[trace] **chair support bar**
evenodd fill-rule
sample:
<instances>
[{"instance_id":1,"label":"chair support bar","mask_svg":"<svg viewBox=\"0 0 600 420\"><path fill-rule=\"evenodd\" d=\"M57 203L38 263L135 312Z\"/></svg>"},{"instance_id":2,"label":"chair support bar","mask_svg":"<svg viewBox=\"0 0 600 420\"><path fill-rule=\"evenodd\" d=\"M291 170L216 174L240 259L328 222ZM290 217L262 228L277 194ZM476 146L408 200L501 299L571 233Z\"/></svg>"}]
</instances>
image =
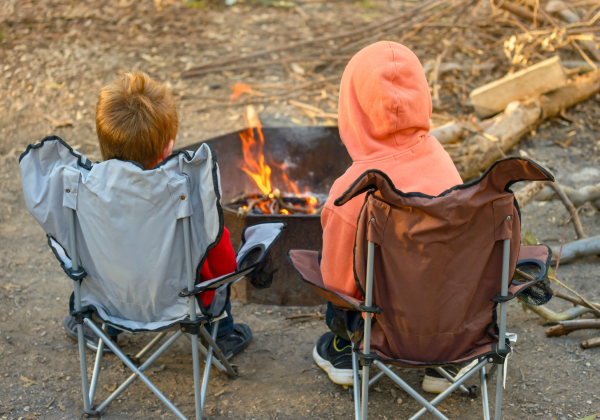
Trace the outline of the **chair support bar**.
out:
<instances>
[{"instance_id":1,"label":"chair support bar","mask_svg":"<svg viewBox=\"0 0 600 420\"><path fill-rule=\"evenodd\" d=\"M438 404L442 401L463 384L467 380L472 376L480 371L481 368L488 364L487 359L482 359L476 366L471 369L463 376L455 382L447 389L431 401L430 404L434 406ZM415 420L421 418L425 414L427 410L423 408L414 415L410 420Z\"/></svg>"},{"instance_id":2,"label":"chair support bar","mask_svg":"<svg viewBox=\"0 0 600 420\"><path fill-rule=\"evenodd\" d=\"M101 329L94 324L94 322L87 318L84 321L98 337L103 339L105 343L134 374L141 379L144 383L167 407L172 412L181 420L187 420L185 416L173 405L135 365L127 357L109 338ZM174 336L178 334L178 331Z\"/></svg>"}]
</instances>

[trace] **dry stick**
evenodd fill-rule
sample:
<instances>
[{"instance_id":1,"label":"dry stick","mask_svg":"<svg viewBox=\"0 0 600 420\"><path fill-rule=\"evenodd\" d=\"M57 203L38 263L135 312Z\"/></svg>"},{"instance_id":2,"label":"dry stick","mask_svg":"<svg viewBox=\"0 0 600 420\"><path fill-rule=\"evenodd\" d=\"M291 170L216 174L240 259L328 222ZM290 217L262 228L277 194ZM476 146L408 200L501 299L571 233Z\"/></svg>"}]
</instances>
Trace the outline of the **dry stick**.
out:
<instances>
[{"instance_id":1,"label":"dry stick","mask_svg":"<svg viewBox=\"0 0 600 420\"><path fill-rule=\"evenodd\" d=\"M420 6L416 7L380 22L375 22L350 31L346 31L334 34L288 44L277 47L261 50L245 55L241 55L207 63L189 70L197 70L205 68L221 66L262 56L269 54L306 46L318 43L323 43L332 40L360 35L404 19L418 12L423 12L429 10L434 7L445 2L445 0L434 0Z\"/></svg>"},{"instance_id":2,"label":"dry stick","mask_svg":"<svg viewBox=\"0 0 600 420\"><path fill-rule=\"evenodd\" d=\"M336 75L312 82L310 82L299 85L287 90L287 92L279 94L276 93L271 95L267 98L251 100L239 103L221 102L205 105L201 107L193 109L193 111L202 111L210 109L225 107L244 106L251 104L256 104L267 103L275 99L286 99L297 95L301 91L307 88L316 86L334 81L338 81L342 76Z\"/></svg>"},{"instance_id":3,"label":"dry stick","mask_svg":"<svg viewBox=\"0 0 600 420\"><path fill-rule=\"evenodd\" d=\"M554 297L556 297L570 302L576 305L587 307L588 307L587 304L580 299L569 296L559 291L555 290L553 290ZM593 302L593 303L596 307L600 308L600 303L597 303ZM589 308L592 309L594 308Z\"/></svg>"},{"instance_id":4,"label":"dry stick","mask_svg":"<svg viewBox=\"0 0 600 420\"><path fill-rule=\"evenodd\" d=\"M594 71L598 71L598 67L596 65L589 57L581 48L574 39L570 37L570 42L572 45L579 53L585 61L593 67Z\"/></svg>"},{"instance_id":5,"label":"dry stick","mask_svg":"<svg viewBox=\"0 0 600 420\"><path fill-rule=\"evenodd\" d=\"M558 280L554 277L548 275L548 278L554 281L558 284L564 288L577 296L579 300L574 299L561 293L557 291L553 291L555 296L559 297L577 304L588 308L600 315L600 304L592 303L588 301L582 296ZM521 276L527 280L534 280L534 277L526 273L519 269L515 269L515 273Z\"/></svg>"},{"instance_id":6,"label":"dry stick","mask_svg":"<svg viewBox=\"0 0 600 420\"><path fill-rule=\"evenodd\" d=\"M439 71L441 62L450 52L454 47L458 39L461 35L463 31L459 31L437 57L434 69L432 74L433 94L433 98L435 106L439 105L439 87L438 83Z\"/></svg>"},{"instance_id":7,"label":"dry stick","mask_svg":"<svg viewBox=\"0 0 600 420\"><path fill-rule=\"evenodd\" d=\"M592 312L592 310L586 307L579 306L571 308L563 312L557 313L546 307L546 305L536 306L526 304L527 308L538 315L542 318L551 323L557 324L557 323L573 319L587 313Z\"/></svg>"},{"instance_id":8,"label":"dry stick","mask_svg":"<svg viewBox=\"0 0 600 420\"><path fill-rule=\"evenodd\" d=\"M563 321L559 324L551 327L546 330L546 337L558 337L569 334L574 331L585 329L600 329L600 319L585 319L581 320L573 320Z\"/></svg>"},{"instance_id":9,"label":"dry stick","mask_svg":"<svg viewBox=\"0 0 600 420\"><path fill-rule=\"evenodd\" d=\"M578 214L577 210L573 204L563 190L558 182L550 182L550 186L554 189L561 200L571 215L575 229L578 239L586 238Z\"/></svg>"},{"instance_id":10,"label":"dry stick","mask_svg":"<svg viewBox=\"0 0 600 420\"><path fill-rule=\"evenodd\" d=\"M333 61L331 62L345 61L349 60L351 56L321 57L296 57L246 64L241 65L204 68L196 70L190 70L183 73L181 77L186 78L193 77L209 73L224 71L231 71L253 69L272 65L285 64L296 62L320 62Z\"/></svg>"},{"instance_id":11,"label":"dry stick","mask_svg":"<svg viewBox=\"0 0 600 420\"><path fill-rule=\"evenodd\" d=\"M579 298L585 303L587 307L591 309L598 315L600 315L600 305L597 306L586 299L580 294L575 291L554 277L552 276L548 276L548 278L567 290L572 293Z\"/></svg>"}]
</instances>

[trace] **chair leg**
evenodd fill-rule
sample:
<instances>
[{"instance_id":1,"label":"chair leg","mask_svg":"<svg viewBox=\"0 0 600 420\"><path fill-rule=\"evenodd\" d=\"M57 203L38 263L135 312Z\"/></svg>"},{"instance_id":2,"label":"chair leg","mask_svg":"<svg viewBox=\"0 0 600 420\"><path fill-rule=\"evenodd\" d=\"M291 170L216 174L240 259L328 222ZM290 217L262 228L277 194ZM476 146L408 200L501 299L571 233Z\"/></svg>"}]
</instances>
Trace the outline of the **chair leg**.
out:
<instances>
[{"instance_id":1,"label":"chair leg","mask_svg":"<svg viewBox=\"0 0 600 420\"><path fill-rule=\"evenodd\" d=\"M77 330L80 361L80 366L82 381L82 389L84 405L84 412L87 413L91 411L91 406L90 404L87 371L87 367L85 351L85 341L83 328L83 324L77 324L76 326Z\"/></svg>"},{"instance_id":2,"label":"chair leg","mask_svg":"<svg viewBox=\"0 0 600 420\"><path fill-rule=\"evenodd\" d=\"M165 397L143 373L140 369L134 365L131 361L104 333L99 327L94 324L94 322L87 318L83 320L92 330L95 334L103 339L107 345L115 354L154 394L181 420L187 420L185 416ZM87 399L87 394L85 394L85 395Z\"/></svg>"},{"instance_id":3,"label":"chair leg","mask_svg":"<svg viewBox=\"0 0 600 420\"><path fill-rule=\"evenodd\" d=\"M200 380L199 363L200 365L198 346L198 334L191 334L192 355L193 363L194 390L195 396L196 416L196 420L202 420L203 404L203 398L201 398L200 384ZM207 364L205 371L209 369L210 366ZM203 390L205 385L202 385Z\"/></svg>"},{"instance_id":4,"label":"chair leg","mask_svg":"<svg viewBox=\"0 0 600 420\"><path fill-rule=\"evenodd\" d=\"M359 370L357 353L353 351L352 355L353 377L353 393L355 412L355 420L361 420L360 392ZM354 351L354 343L352 347Z\"/></svg>"},{"instance_id":5,"label":"chair leg","mask_svg":"<svg viewBox=\"0 0 600 420\"><path fill-rule=\"evenodd\" d=\"M500 366L497 370L497 376L496 393L495 416L495 420L501 420L502 397L503 389L503 372L504 374L502 367L504 366Z\"/></svg>"},{"instance_id":6,"label":"chair leg","mask_svg":"<svg viewBox=\"0 0 600 420\"><path fill-rule=\"evenodd\" d=\"M140 371L143 372L159 357L183 334L181 331L177 331L146 360L139 368ZM138 376L134 373L124 382L102 403L98 406L97 411L101 412L125 390L132 383L136 380Z\"/></svg>"},{"instance_id":7,"label":"chair leg","mask_svg":"<svg viewBox=\"0 0 600 420\"><path fill-rule=\"evenodd\" d=\"M487 390L487 384L486 377L485 366L483 366L480 371L480 381L482 401L484 417L484 420L490 420L489 413L488 395Z\"/></svg>"},{"instance_id":8,"label":"chair leg","mask_svg":"<svg viewBox=\"0 0 600 420\"><path fill-rule=\"evenodd\" d=\"M201 393L201 406L203 410L205 401L208 385L212 363L213 355L213 346L209 344L207 357L205 365L204 377L203 377ZM218 319L213 325L212 330L212 335L211 337L214 343L215 339L216 340L219 322Z\"/></svg>"},{"instance_id":9,"label":"chair leg","mask_svg":"<svg viewBox=\"0 0 600 420\"><path fill-rule=\"evenodd\" d=\"M361 416L361 420L367 420L368 403L369 381L369 365L363 366L362 375L361 382L362 380L362 398L361 407L362 411Z\"/></svg>"},{"instance_id":10,"label":"chair leg","mask_svg":"<svg viewBox=\"0 0 600 420\"><path fill-rule=\"evenodd\" d=\"M99 377L104 347L104 342L100 337L99 340L96 357L90 388L89 394L89 398L90 406L93 406L94 397L97 384ZM107 328L107 324L102 324L102 329L106 334Z\"/></svg>"}]
</instances>

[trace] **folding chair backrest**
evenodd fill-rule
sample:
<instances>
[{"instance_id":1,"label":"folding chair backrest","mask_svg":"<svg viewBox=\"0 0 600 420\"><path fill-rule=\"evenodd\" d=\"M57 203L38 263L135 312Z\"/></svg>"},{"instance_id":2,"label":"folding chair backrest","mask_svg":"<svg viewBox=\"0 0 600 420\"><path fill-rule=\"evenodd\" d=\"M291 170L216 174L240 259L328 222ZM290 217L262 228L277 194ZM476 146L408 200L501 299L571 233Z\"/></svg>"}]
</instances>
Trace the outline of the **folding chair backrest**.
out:
<instances>
[{"instance_id":1,"label":"folding chair backrest","mask_svg":"<svg viewBox=\"0 0 600 420\"><path fill-rule=\"evenodd\" d=\"M353 197L368 191L359 219L354 252L354 271L357 284L364 295L368 240L375 243L373 303L383 309L372 329L371 350L383 358L399 359L415 365L470 359L491 350L497 339L495 304L491 299L500 291L504 239L511 239L510 254L510 279L514 272L520 245L520 214L510 186L521 180L543 180L554 179L547 170L526 159L510 158L496 163L476 181L454 187L435 197L413 192L405 193L396 189L390 179L383 172L371 170L361 176L335 204L342 205Z\"/></svg>"},{"instance_id":2,"label":"folding chair backrest","mask_svg":"<svg viewBox=\"0 0 600 420\"><path fill-rule=\"evenodd\" d=\"M93 164L57 137L47 137L42 142L28 148L20 158L21 174L25 201L28 209L46 232L51 247L68 275L75 279L84 276L71 270L68 209L76 210L76 229L79 266L88 274L81 286L82 305L93 305L102 319L131 330L160 327L189 314L188 298L177 296L187 285L182 223L177 220L190 216L191 254L197 282L200 269L209 249L220 240L223 228L218 167L213 151L208 145L201 146L197 152L178 152L151 170L144 170L138 163L113 160Z\"/></svg>"}]
</instances>

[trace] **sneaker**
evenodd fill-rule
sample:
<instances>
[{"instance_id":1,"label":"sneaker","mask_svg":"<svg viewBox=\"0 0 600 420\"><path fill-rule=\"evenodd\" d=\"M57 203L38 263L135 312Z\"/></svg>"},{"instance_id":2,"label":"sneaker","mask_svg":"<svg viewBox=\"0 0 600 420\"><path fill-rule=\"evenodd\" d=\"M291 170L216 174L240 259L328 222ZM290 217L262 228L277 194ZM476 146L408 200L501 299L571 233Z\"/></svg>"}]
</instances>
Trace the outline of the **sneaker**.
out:
<instances>
[{"instance_id":1,"label":"sneaker","mask_svg":"<svg viewBox=\"0 0 600 420\"><path fill-rule=\"evenodd\" d=\"M348 341L341 339L332 332L328 332L320 337L316 345L313 350L313 357L318 366L326 372L332 382L341 385L353 385L352 352L351 346Z\"/></svg>"},{"instance_id":2,"label":"sneaker","mask_svg":"<svg viewBox=\"0 0 600 420\"><path fill-rule=\"evenodd\" d=\"M422 385L422 389L426 392L439 394L443 392L451 386L451 382L445 378L433 368L427 368L426 370L424 379ZM478 360L475 360L468 365L460 369L454 366L445 366L444 369L457 380L463 376L473 367L477 364Z\"/></svg>"},{"instance_id":3,"label":"sneaker","mask_svg":"<svg viewBox=\"0 0 600 420\"><path fill-rule=\"evenodd\" d=\"M85 344L87 348L97 353L99 339L96 335L88 326L84 324L83 327ZM78 339L77 329L74 317L68 314L63 323L63 327L65 331L69 336L77 341ZM106 345L104 348L103 353L113 353ZM117 336L109 337L116 343Z\"/></svg>"},{"instance_id":4,"label":"sneaker","mask_svg":"<svg viewBox=\"0 0 600 420\"><path fill-rule=\"evenodd\" d=\"M240 323L234 325L233 331L228 335L221 338L217 338L216 343L223 353L226 359L229 360L246 348L249 344L252 338L252 332L249 326L245 324Z\"/></svg>"}]
</instances>

